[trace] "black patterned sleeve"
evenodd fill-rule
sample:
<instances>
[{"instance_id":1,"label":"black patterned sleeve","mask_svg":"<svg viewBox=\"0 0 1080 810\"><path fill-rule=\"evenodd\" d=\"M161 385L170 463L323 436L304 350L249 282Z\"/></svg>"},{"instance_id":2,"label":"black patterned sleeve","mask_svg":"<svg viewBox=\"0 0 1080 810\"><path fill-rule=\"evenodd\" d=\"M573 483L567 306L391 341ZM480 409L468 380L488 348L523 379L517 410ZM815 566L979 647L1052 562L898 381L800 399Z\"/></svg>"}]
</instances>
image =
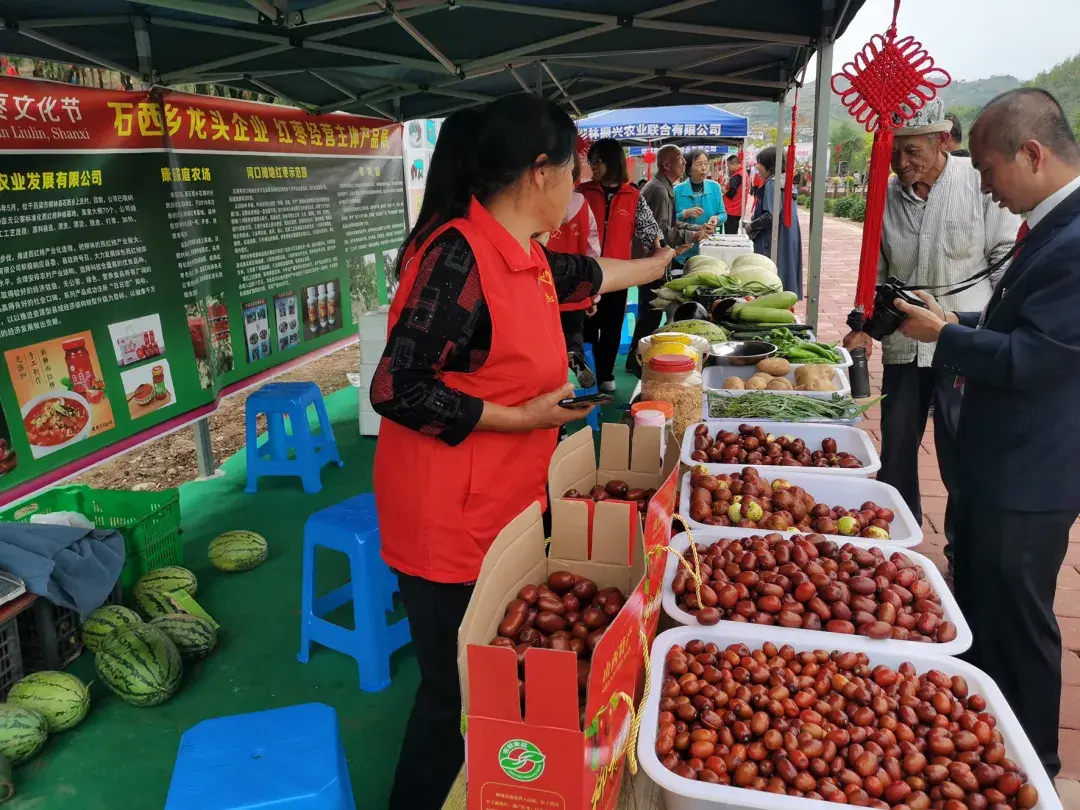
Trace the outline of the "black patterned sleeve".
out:
<instances>
[{"instance_id":1,"label":"black patterned sleeve","mask_svg":"<svg viewBox=\"0 0 1080 810\"><path fill-rule=\"evenodd\" d=\"M557 297L560 303L577 303L598 294L603 280L603 273L596 259L580 254L569 254L552 252L544 248L551 270Z\"/></svg>"},{"instance_id":2,"label":"black patterned sleeve","mask_svg":"<svg viewBox=\"0 0 1080 810\"><path fill-rule=\"evenodd\" d=\"M450 229L432 243L422 258L418 274L400 318L390 332L387 345L371 383L370 398L374 410L383 417L425 435L436 437L452 446L461 443L475 427L482 413L483 401L446 385L439 377L440 371L475 371L481 367L490 349L490 315L481 289L479 272L470 245L459 232Z\"/></svg>"}]
</instances>

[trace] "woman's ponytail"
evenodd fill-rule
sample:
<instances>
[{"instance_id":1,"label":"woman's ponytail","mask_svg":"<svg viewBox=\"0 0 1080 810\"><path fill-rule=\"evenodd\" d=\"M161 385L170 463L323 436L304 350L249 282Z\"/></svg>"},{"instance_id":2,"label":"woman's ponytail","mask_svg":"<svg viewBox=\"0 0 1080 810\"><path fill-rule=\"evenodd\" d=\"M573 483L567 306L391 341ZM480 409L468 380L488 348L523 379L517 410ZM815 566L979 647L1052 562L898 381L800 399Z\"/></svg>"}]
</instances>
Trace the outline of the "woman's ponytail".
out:
<instances>
[{"instance_id":1,"label":"woman's ponytail","mask_svg":"<svg viewBox=\"0 0 1080 810\"><path fill-rule=\"evenodd\" d=\"M474 188L478 184L477 167L478 158L476 147L485 124L485 107L463 109L450 115L443 123L428 168L422 205L415 225L406 238L404 247L414 243L418 246L433 232L447 222L466 215ZM405 249L398 252L395 274L400 279Z\"/></svg>"}]
</instances>

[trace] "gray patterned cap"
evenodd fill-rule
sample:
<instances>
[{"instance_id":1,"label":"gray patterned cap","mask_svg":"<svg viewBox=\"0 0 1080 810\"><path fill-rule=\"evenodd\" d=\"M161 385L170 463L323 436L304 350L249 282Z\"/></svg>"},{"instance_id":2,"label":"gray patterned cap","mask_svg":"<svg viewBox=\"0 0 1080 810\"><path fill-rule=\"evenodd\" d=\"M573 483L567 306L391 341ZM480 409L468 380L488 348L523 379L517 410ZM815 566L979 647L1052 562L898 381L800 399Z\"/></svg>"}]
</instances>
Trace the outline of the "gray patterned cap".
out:
<instances>
[{"instance_id":1,"label":"gray patterned cap","mask_svg":"<svg viewBox=\"0 0 1080 810\"><path fill-rule=\"evenodd\" d=\"M945 106L943 101L940 97L936 97L930 101L911 119L905 122L898 120L900 116L894 116L894 135L900 137L920 135L928 135L950 131L952 124L945 117Z\"/></svg>"}]
</instances>

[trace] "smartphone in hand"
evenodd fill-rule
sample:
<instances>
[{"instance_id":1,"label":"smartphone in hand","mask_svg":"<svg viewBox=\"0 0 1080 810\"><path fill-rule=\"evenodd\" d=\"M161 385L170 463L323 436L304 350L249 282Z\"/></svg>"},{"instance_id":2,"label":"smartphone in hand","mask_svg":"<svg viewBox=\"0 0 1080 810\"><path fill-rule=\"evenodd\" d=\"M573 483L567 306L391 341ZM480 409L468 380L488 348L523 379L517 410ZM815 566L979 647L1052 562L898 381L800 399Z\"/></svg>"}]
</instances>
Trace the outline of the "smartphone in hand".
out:
<instances>
[{"instance_id":1,"label":"smartphone in hand","mask_svg":"<svg viewBox=\"0 0 1080 810\"><path fill-rule=\"evenodd\" d=\"M558 406L567 409L583 409L587 408L591 405L605 405L613 402L612 397L606 394L599 393L595 394L588 394L578 397L565 399L558 402Z\"/></svg>"}]
</instances>

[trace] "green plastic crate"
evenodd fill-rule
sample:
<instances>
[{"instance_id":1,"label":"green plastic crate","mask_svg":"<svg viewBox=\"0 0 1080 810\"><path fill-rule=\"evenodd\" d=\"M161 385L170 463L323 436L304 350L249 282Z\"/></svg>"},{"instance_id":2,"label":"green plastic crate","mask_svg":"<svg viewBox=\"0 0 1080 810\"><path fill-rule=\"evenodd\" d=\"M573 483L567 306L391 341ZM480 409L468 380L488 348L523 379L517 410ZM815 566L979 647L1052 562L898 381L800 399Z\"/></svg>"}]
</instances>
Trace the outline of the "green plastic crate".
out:
<instances>
[{"instance_id":1,"label":"green plastic crate","mask_svg":"<svg viewBox=\"0 0 1080 810\"><path fill-rule=\"evenodd\" d=\"M32 515L66 511L81 513L101 529L117 529L125 539L126 558L119 583L126 592L144 574L165 566L182 564L182 547L180 539L180 503L178 489L170 489L159 492L138 492L94 489L86 486L56 487L0 513L0 522L29 522Z\"/></svg>"}]
</instances>

